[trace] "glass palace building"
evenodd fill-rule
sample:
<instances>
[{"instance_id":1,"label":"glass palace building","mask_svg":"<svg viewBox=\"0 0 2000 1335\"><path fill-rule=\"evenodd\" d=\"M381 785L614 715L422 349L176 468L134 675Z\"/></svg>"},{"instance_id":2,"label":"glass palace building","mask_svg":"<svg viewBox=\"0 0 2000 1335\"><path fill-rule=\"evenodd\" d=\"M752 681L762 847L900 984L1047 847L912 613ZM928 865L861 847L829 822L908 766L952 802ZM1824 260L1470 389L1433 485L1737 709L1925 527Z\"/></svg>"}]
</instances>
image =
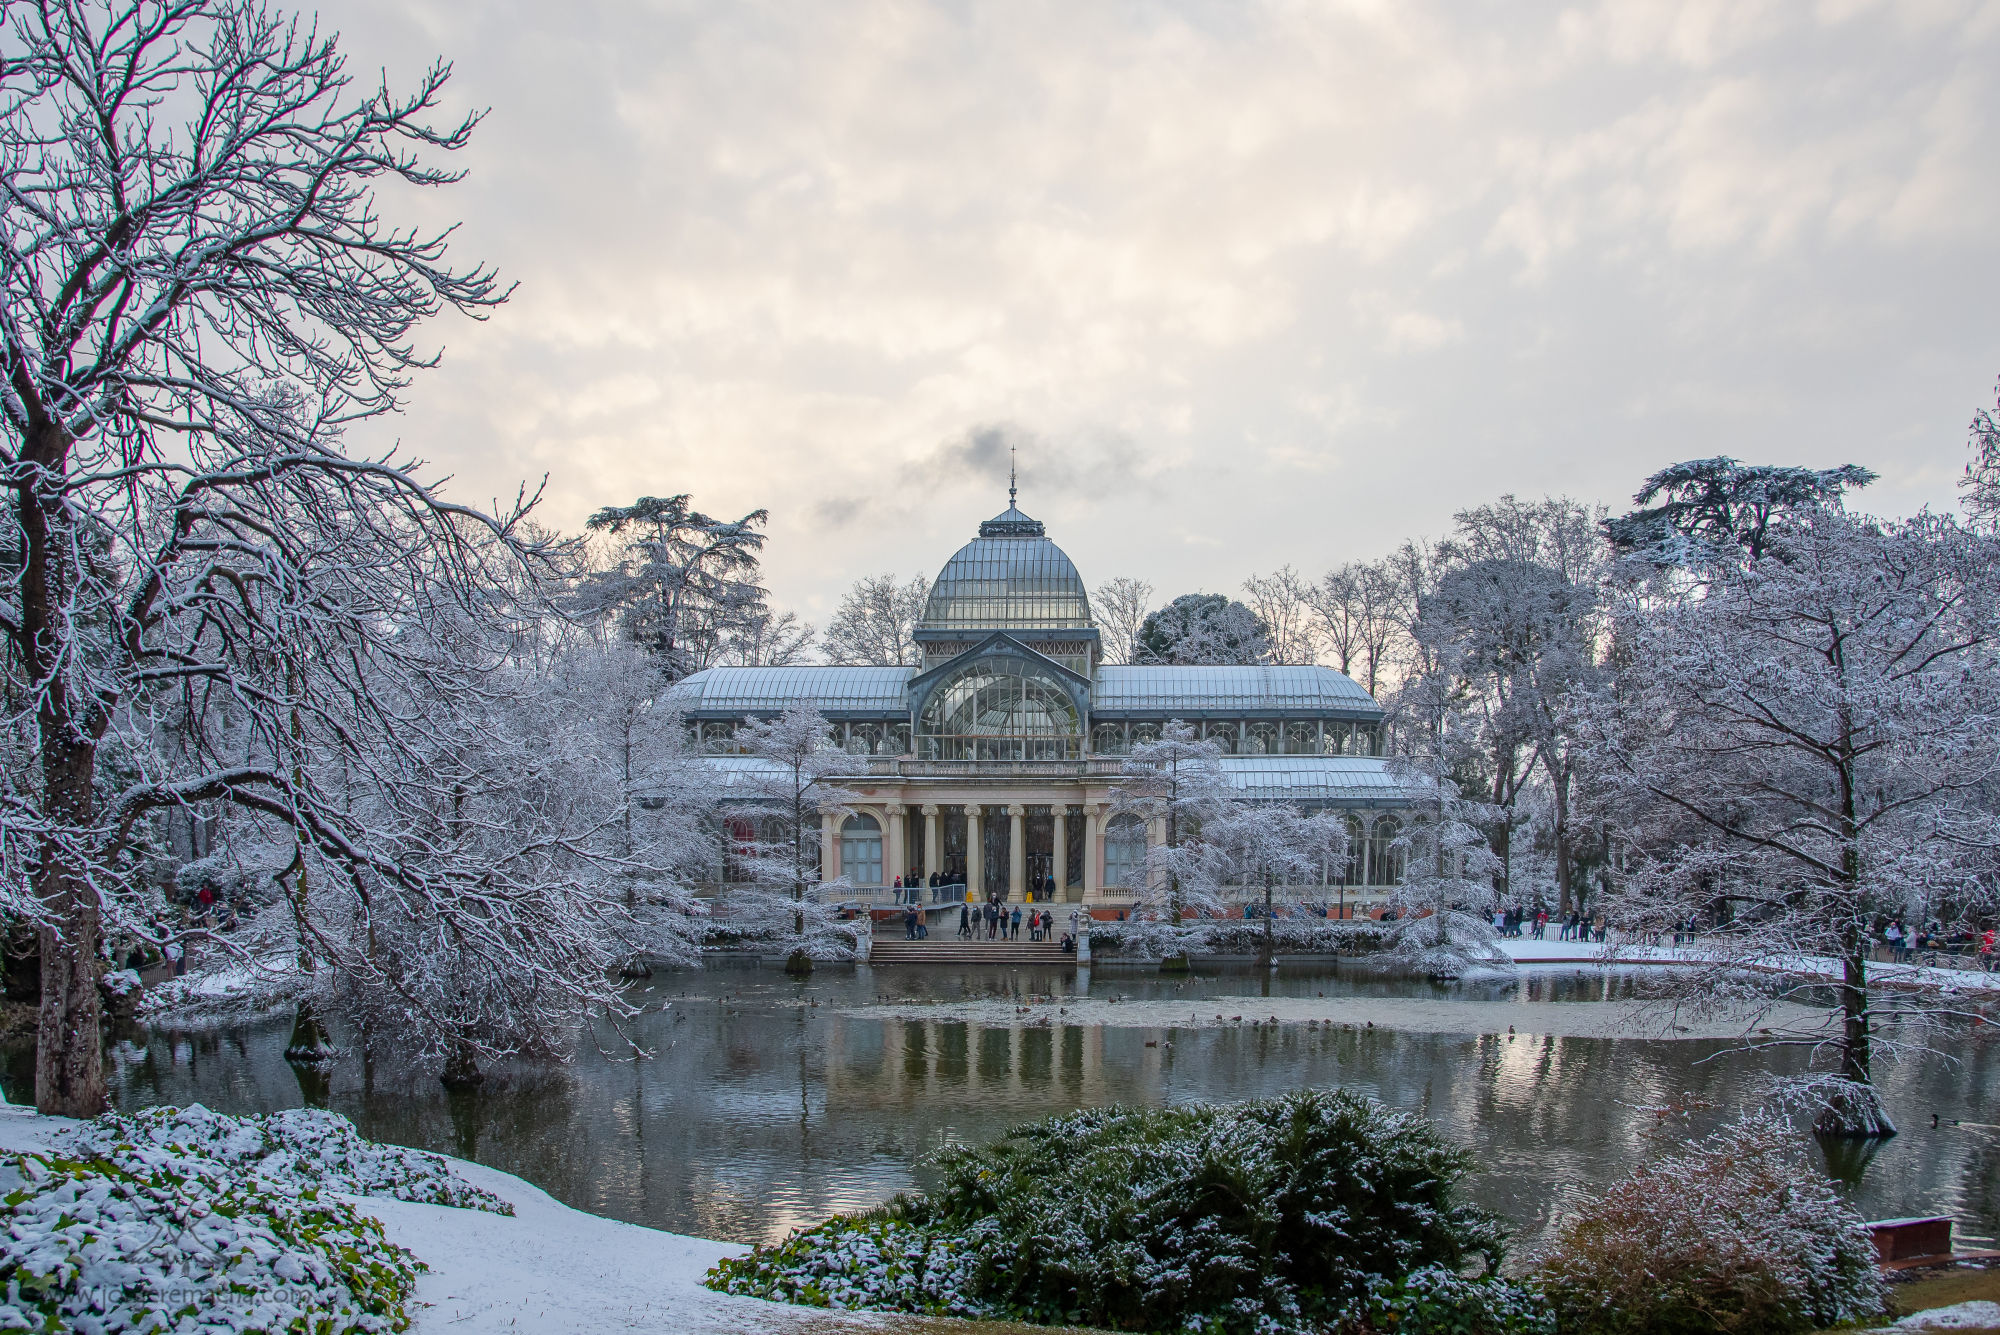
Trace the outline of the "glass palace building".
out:
<instances>
[{"instance_id":1,"label":"glass palace building","mask_svg":"<svg viewBox=\"0 0 2000 1335\"><path fill-rule=\"evenodd\" d=\"M888 897L897 877L960 879L987 896L1109 904L1131 900L1148 841L1164 834L1109 810L1127 755L1176 718L1218 744L1229 779L1247 797L1349 812L1350 854L1343 865L1324 867L1319 882L1364 897L1399 874L1390 846L1399 830L1400 790L1380 758L1382 709L1359 684L1322 666L1184 666L1103 664L1084 580L1040 524L1011 504L942 567L914 637L922 660L915 666L713 667L683 678L669 694L727 787L732 771L762 762L733 752L736 727L808 700L826 717L854 766L844 785L860 796L850 813L822 824L821 861L827 878L846 875L860 897Z\"/></svg>"}]
</instances>

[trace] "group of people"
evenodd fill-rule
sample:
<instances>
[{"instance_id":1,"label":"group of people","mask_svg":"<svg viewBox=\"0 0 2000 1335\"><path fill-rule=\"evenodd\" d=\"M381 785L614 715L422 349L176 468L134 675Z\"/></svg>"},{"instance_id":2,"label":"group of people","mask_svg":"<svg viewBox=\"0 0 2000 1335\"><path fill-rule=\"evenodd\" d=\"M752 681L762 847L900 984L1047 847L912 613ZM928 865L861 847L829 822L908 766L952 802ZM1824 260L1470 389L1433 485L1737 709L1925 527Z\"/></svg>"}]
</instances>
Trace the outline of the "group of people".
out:
<instances>
[{"instance_id":1,"label":"group of people","mask_svg":"<svg viewBox=\"0 0 2000 1335\"><path fill-rule=\"evenodd\" d=\"M1524 936L1524 929L1536 940L1545 939L1546 929L1551 919L1549 912L1545 909L1538 909L1531 913L1517 906L1495 910L1492 917L1492 924L1497 934L1504 937L1517 938ZM1566 924L1563 939L1569 939ZM1576 915L1570 914L1571 921L1575 921Z\"/></svg>"},{"instance_id":2,"label":"group of people","mask_svg":"<svg viewBox=\"0 0 2000 1335\"><path fill-rule=\"evenodd\" d=\"M1595 920L1577 910L1571 910L1563 918L1559 927L1558 940L1590 941L1602 944L1606 939L1607 924L1601 916ZM1542 939L1542 934L1538 930L1537 939ZM1543 914L1543 919L1546 924L1547 915Z\"/></svg>"},{"instance_id":3,"label":"group of people","mask_svg":"<svg viewBox=\"0 0 2000 1335\"><path fill-rule=\"evenodd\" d=\"M1020 904L1009 908L998 901L997 897L990 897L982 904L965 903L961 905L958 936L967 939L981 939L982 927L987 940L1019 940L1025 923L1031 941L1053 940L1055 928L1053 913L1046 909L1031 910L1025 914Z\"/></svg>"},{"instance_id":4,"label":"group of people","mask_svg":"<svg viewBox=\"0 0 2000 1335\"><path fill-rule=\"evenodd\" d=\"M2000 947L1996 947L1996 931L1992 928L1963 928L1952 932L1936 919L1926 922L1920 927L1908 927L1898 915L1880 929L1890 962L1908 963L1916 951L1942 952L1962 956L1969 953L1981 969L1991 972L2000 966Z\"/></svg>"},{"instance_id":5,"label":"group of people","mask_svg":"<svg viewBox=\"0 0 2000 1335\"><path fill-rule=\"evenodd\" d=\"M927 879L920 869L913 868L905 875L899 875L894 880L895 903L915 905L924 902L924 892L928 887L930 903L944 903L966 899L967 889L966 874L962 868L932 872Z\"/></svg>"},{"instance_id":6,"label":"group of people","mask_svg":"<svg viewBox=\"0 0 2000 1335\"><path fill-rule=\"evenodd\" d=\"M964 867L953 867L926 875L919 869L913 868L906 874L893 878L894 903L914 905L925 902L924 891L929 890L928 903L972 902ZM1046 902L1057 898L1054 877L1037 872L1028 879L1027 891L1030 902Z\"/></svg>"}]
</instances>

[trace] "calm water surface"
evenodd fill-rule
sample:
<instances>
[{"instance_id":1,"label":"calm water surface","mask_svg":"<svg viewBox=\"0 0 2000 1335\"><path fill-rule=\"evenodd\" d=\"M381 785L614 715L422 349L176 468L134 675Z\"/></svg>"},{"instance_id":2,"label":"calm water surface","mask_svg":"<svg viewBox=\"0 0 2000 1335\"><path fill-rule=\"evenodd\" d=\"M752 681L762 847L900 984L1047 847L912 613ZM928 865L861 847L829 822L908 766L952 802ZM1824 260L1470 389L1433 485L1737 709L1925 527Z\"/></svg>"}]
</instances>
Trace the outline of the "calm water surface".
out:
<instances>
[{"instance_id":1,"label":"calm water surface","mask_svg":"<svg viewBox=\"0 0 2000 1335\"><path fill-rule=\"evenodd\" d=\"M657 1055L637 1062L588 1051L559 1073L498 1072L477 1095L448 1096L434 1080L349 1056L332 1074L329 1102L371 1137L464 1156L524 1176L577 1208L675 1231L743 1241L771 1241L792 1228L926 1183L927 1157L947 1143L984 1141L1023 1118L1094 1105L1250 1098L1305 1087L1339 1087L1430 1116L1476 1152L1483 1168L1471 1192L1534 1240L1566 1198L1616 1179L1662 1147L1657 1106L1693 1103L1710 1121L1741 1105L1768 1073L1796 1068L1798 1053L1733 1053L1725 1043L1443 1035L1298 1027L1166 1030L869 1019L838 1014L838 1008L873 1001L1072 993L1079 985L1068 971L861 969L794 983L772 970L727 967L659 975L635 994L654 1009L634 1031ZM1882 1066L1877 1077L1905 1133L1870 1150L1842 1152L1831 1165L1868 1217L1950 1212L1971 1237L2000 1234L2000 1083L1992 1043L1968 1043L1956 1069L1937 1061ZM289 1021L212 1031L149 1030L116 1049L113 1096L121 1108L194 1101L234 1114L300 1105L301 1085L282 1057ZM1099 971L1089 995L1187 998L1304 994L1514 999L1529 1007L1604 996L1631 981L1593 971L1532 971L1519 980L1442 985L1334 972L1226 973L1178 981ZM32 1054L12 1051L0 1076L9 1099L31 1098Z\"/></svg>"}]
</instances>

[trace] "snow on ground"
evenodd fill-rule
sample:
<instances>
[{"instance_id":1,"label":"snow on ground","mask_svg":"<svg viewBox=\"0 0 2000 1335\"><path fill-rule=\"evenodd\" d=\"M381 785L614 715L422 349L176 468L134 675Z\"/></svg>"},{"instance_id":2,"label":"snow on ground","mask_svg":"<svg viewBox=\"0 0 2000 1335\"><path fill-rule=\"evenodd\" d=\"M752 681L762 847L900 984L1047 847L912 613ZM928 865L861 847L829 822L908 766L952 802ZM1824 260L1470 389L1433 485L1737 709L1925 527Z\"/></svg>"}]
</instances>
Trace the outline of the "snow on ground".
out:
<instances>
[{"instance_id":1,"label":"snow on ground","mask_svg":"<svg viewBox=\"0 0 2000 1335\"><path fill-rule=\"evenodd\" d=\"M1896 1322L1889 1330L1893 1332L1913 1330L1984 1330L2000 1328L2000 1303L1984 1300L1975 1300L1918 1312Z\"/></svg>"},{"instance_id":2,"label":"snow on ground","mask_svg":"<svg viewBox=\"0 0 2000 1335\"><path fill-rule=\"evenodd\" d=\"M141 998L139 1012L144 1019L210 1020L225 1021L290 1003L300 980L294 959L288 955L271 955L249 961L228 956L191 967L184 976L161 979L147 986Z\"/></svg>"},{"instance_id":3,"label":"snow on ground","mask_svg":"<svg viewBox=\"0 0 2000 1335\"><path fill-rule=\"evenodd\" d=\"M1819 1035L1831 1032L1832 1012L1790 1004L1698 1016L1625 1001L1530 1002L1350 996L1261 998L1227 994L1183 999L1049 998L1022 1005L1010 999L909 1001L840 1007L840 1013L866 1019L950 1020L993 1025L1025 1023L1098 1025L1120 1028L1237 1028L1255 1024L1310 1025L1450 1034L1518 1034L1584 1038L1645 1037L1683 1039L1737 1038L1752 1030Z\"/></svg>"},{"instance_id":4,"label":"snow on ground","mask_svg":"<svg viewBox=\"0 0 2000 1335\"><path fill-rule=\"evenodd\" d=\"M863 1316L846 1316L714 1293L700 1286L700 1277L718 1258L748 1250L740 1245L677 1235L606 1219L569 1208L518 1177L457 1159L447 1160L455 1175L498 1195L515 1206L515 1216L377 1197L345 1196L356 1208L382 1221L388 1239L407 1248L428 1266L409 1307L415 1332L463 1332L467 1335L561 1335L628 1330L706 1335L929 1329L928 1323L904 1323ZM39 1116L27 1108L0 1104L0 1151L48 1151L53 1133L75 1122Z\"/></svg>"},{"instance_id":5,"label":"snow on ground","mask_svg":"<svg viewBox=\"0 0 2000 1335\"><path fill-rule=\"evenodd\" d=\"M1692 946L1650 945L1615 942L1599 944L1581 941L1523 938L1501 938L1495 943L1519 964L1585 963L1638 965L1710 963L1714 957L1698 943ZM1869 965L1870 978L1876 982L1894 981L1955 992L2000 993L2000 976L1973 969L1876 962ZM1763 966L1820 978L1838 979L1842 968L1832 957L1804 956L1762 961Z\"/></svg>"},{"instance_id":6,"label":"snow on ground","mask_svg":"<svg viewBox=\"0 0 2000 1335\"><path fill-rule=\"evenodd\" d=\"M504 1197L517 1209L513 1217L371 1198L361 1206L380 1219L390 1240L410 1249L431 1268L418 1282L412 1330L419 1332L504 1332L508 1335L572 1335L580 1331L716 1332L806 1332L884 1328L885 1323L719 1294L700 1287L701 1276L721 1257L748 1251L744 1246L658 1231L573 1210L518 1177L465 1161L451 1160L453 1170L469 1182Z\"/></svg>"}]
</instances>

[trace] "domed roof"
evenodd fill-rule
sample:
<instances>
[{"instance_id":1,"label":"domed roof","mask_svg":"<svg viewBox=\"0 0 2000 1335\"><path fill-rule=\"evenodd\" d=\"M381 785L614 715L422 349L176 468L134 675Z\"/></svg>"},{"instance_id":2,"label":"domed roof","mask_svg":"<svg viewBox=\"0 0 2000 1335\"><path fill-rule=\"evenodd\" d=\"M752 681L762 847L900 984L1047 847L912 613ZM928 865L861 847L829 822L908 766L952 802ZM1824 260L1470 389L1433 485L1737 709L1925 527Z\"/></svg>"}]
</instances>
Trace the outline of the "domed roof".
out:
<instances>
[{"instance_id":1,"label":"domed roof","mask_svg":"<svg viewBox=\"0 0 2000 1335\"><path fill-rule=\"evenodd\" d=\"M1091 624L1086 587L1072 562L1045 534L1043 524L1019 511L1011 499L1007 510L980 525L979 537L959 550L940 571L932 587L922 623L922 629L1025 630L1088 628Z\"/></svg>"}]
</instances>

